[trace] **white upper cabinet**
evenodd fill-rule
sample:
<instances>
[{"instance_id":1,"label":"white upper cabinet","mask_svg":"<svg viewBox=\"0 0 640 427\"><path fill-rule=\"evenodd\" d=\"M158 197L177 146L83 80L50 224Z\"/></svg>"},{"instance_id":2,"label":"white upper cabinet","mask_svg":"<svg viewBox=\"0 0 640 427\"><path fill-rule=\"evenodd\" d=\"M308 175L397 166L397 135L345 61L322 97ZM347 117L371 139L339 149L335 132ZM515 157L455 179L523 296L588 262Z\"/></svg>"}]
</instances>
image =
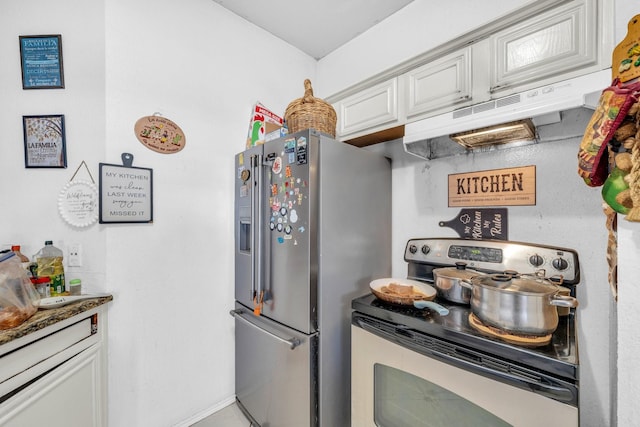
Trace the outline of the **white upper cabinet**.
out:
<instances>
[{"instance_id":1,"label":"white upper cabinet","mask_svg":"<svg viewBox=\"0 0 640 427\"><path fill-rule=\"evenodd\" d=\"M429 112L447 106L452 106L465 101L471 100L472 96L471 65L471 48L469 47L430 62L407 73L403 77L406 81L406 111L407 117Z\"/></svg>"},{"instance_id":2,"label":"white upper cabinet","mask_svg":"<svg viewBox=\"0 0 640 427\"><path fill-rule=\"evenodd\" d=\"M565 73L569 71L583 68L596 63L598 59L597 52L597 2L590 0L574 1L523 21L490 36L490 42L492 51L491 74L491 89L492 93L506 88L544 79L548 77Z\"/></svg>"},{"instance_id":3,"label":"white upper cabinet","mask_svg":"<svg viewBox=\"0 0 640 427\"><path fill-rule=\"evenodd\" d=\"M511 95L518 92L552 84L571 78L605 69L610 67L610 55L613 48L613 6L609 0L538 0L438 47L413 58L328 98L336 110L338 117L338 137L343 140L349 140L396 127L415 121Z\"/></svg>"},{"instance_id":4,"label":"white upper cabinet","mask_svg":"<svg viewBox=\"0 0 640 427\"><path fill-rule=\"evenodd\" d=\"M345 98L333 105L338 117L338 135L349 135L365 129L374 129L379 126L396 124L398 121L398 78L394 78L361 91L351 96Z\"/></svg>"}]
</instances>

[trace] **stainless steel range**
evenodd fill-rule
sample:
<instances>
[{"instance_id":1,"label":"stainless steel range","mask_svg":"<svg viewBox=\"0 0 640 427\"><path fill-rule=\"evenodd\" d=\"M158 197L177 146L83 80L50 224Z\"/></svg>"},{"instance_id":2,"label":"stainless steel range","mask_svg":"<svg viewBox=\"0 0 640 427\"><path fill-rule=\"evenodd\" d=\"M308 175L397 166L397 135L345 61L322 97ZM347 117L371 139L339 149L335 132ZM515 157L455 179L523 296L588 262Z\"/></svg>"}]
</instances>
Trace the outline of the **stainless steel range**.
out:
<instances>
[{"instance_id":1,"label":"stainless steel range","mask_svg":"<svg viewBox=\"0 0 640 427\"><path fill-rule=\"evenodd\" d=\"M558 317L558 326L545 344L534 345L509 339L513 334L479 328L473 322L472 310L469 305L454 303L439 296L434 300L450 311L442 317L435 311L387 303L370 294L352 300L352 426L500 426L579 425L578 400L579 366L575 308ZM467 267L483 273L512 272L541 275L557 278L575 297L575 286L580 280L578 254L570 249L517 242L467 240L446 238L409 239L403 256L408 263L407 278L433 284L433 269L453 266L458 262L465 262Z\"/></svg>"}]
</instances>

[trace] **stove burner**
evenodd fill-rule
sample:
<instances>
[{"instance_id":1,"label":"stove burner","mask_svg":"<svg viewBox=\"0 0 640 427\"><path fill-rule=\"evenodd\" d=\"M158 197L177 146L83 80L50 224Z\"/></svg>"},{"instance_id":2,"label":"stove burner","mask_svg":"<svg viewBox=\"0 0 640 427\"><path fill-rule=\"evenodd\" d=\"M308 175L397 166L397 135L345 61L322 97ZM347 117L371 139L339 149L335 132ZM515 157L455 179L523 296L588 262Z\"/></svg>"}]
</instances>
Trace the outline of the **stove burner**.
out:
<instances>
[{"instance_id":1,"label":"stove burner","mask_svg":"<svg viewBox=\"0 0 640 427\"><path fill-rule=\"evenodd\" d=\"M552 334L545 335L541 336L511 333L484 323L473 313L470 313L468 319L470 326L479 332L487 336L496 338L511 344L526 347L537 347L544 346L550 343L552 338Z\"/></svg>"}]
</instances>

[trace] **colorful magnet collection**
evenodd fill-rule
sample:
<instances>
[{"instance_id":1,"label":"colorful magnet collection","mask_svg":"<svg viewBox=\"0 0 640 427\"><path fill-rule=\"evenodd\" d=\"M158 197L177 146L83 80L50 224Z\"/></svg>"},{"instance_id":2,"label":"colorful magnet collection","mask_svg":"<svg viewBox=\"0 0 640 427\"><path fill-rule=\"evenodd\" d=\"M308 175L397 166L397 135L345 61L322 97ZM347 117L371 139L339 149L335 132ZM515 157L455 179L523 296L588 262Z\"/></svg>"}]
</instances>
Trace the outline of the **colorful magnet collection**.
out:
<instances>
[{"instance_id":1,"label":"colorful magnet collection","mask_svg":"<svg viewBox=\"0 0 640 427\"><path fill-rule=\"evenodd\" d=\"M305 232L305 225L298 223L302 219L298 212L307 197L308 182L304 179L294 176L295 165L307 164L307 145L306 138L300 137L297 141L293 138L285 140L283 151L274 159L269 177L271 184L269 203L271 210L271 216L269 226L271 231L282 234L277 237L277 242L281 244L288 242L297 245L296 235Z\"/></svg>"}]
</instances>

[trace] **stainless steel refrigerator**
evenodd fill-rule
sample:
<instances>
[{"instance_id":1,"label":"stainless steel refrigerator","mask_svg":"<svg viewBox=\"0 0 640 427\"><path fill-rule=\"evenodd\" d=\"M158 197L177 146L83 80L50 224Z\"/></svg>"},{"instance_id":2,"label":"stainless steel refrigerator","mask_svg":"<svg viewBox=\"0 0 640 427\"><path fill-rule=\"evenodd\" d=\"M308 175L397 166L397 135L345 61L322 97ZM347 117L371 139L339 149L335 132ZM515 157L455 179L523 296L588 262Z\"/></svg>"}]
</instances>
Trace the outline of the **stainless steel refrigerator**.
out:
<instances>
[{"instance_id":1,"label":"stainless steel refrigerator","mask_svg":"<svg viewBox=\"0 0 640 427\"><path fill-rule=\"evenodd\" d=\"M235 318L235 383L237 403L252 422L263 427L346 426L350 425L350 302L354 298L369 292L369 281L390 275L391 267L391 173L389 160L375 153L340 142L314 130L306 130L248 149L235 157L235 309L230 312Z\"/></svg>"}]
</instances>

